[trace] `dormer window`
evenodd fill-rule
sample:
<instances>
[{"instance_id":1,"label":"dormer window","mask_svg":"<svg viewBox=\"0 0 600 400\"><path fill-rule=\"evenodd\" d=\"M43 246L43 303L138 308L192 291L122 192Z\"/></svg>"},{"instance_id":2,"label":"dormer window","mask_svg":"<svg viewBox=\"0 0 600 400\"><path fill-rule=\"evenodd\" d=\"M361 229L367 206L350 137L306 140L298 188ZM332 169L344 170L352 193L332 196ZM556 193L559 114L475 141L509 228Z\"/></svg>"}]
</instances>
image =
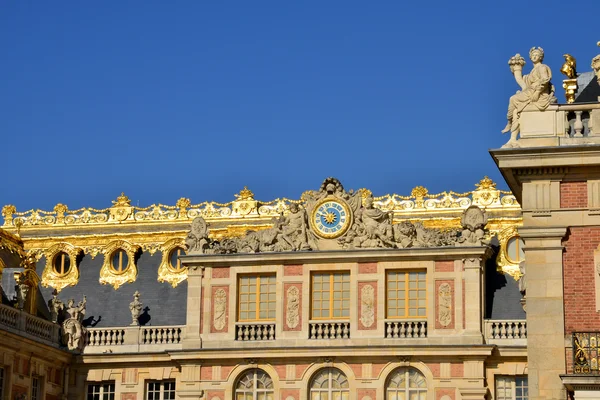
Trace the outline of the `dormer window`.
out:
<instances>
[{"instance_id":1,"label":"dormer window","mask_svg":"<svg viewBox=\"0 0 600 400\"><path fill-rule=\"evenodd\" d=\"M129 265L129 258L126 251L122 249L119 249L112 253L111 258L111 267L114 272L118 274L121 274L126 271Z\"/></svg>"},{"instance_id":2,"label":"dormer window","mask_svg":"<svg viewBox=\"0 0 600 400\"><path fill-rule=\"evenodd\" d=\"M59 276L65 276L70 271L71 265L71 260L69 256L66 252L61 251L56 254L53 259L52 266L55 273Z\"/></svg>"}]
</instances>

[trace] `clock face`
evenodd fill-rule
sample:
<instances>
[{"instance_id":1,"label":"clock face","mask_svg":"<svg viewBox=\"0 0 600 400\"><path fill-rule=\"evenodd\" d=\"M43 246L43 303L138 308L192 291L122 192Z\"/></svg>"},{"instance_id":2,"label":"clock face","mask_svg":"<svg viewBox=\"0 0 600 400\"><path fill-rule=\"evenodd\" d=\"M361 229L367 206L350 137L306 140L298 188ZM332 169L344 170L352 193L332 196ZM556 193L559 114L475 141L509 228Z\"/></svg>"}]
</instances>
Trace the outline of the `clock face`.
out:
<instances>
[{"instance_id":1,"label":"clock face","mask_svg":"<svg viewBox=\"0 0 600 400\"><path fill-rule=\"evenodd\" d=\"M329 239L335 238L344 234L350 226L352 217L350 209L346 203L340 200L332 198L325 198L317 203L311 214L310 222L313 229L318 236Z\"/></svg>"}]
</instances>

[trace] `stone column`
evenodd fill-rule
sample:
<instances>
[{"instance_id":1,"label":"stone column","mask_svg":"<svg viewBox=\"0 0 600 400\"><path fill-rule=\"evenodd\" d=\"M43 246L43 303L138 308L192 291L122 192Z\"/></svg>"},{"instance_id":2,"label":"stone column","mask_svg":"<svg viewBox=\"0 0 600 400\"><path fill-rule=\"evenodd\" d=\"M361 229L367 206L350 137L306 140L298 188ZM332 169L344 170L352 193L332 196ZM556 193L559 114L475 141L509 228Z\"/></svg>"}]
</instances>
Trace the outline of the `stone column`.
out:
<instances>
[{"instance_id":1,"label":"stone column","mask_svg":"<svg viewBox=\"0 0 600 400\"><path fill-rule=\"evenodd\" d=\"M465 298L469 300L465 302L465 309L463 310L465 317L465 335L474 337L475 341L469 340L470 344L478 344L483 343L482 318L482 312L483 308L482 303L482 292L483 266L485 262L485 258L470 258L464 260L464 292Z\"/></svg>"},{"instance_id":2,"label":"stone column","mask_svg":"<svg viewBox=\"0 0 600 400\"><path fill-rule=\"evenodd\" d=\"M202 348L202 342L200 329L201 327L201 320L203 316L202 299L202 280L204 273L204 267L194 266L188 266L188 283L187 300L186 325L185 334L182 343L183 349L198 349Z\"/></svg>"},{"instance_id":3,"label":"stone column","mask_svg":"<svg viewBox=\"0 0 600 400\"><path fill-rule=\"evenodd\" d=\"M528 361L529 400L561 400L566 398L565 390L559 375L565 373L565 351L563 293L563 249L562 240L566 233L566 228L543 228L519 228L519 234L524 241L526 290Z\"/></svg>"}]
</instances>

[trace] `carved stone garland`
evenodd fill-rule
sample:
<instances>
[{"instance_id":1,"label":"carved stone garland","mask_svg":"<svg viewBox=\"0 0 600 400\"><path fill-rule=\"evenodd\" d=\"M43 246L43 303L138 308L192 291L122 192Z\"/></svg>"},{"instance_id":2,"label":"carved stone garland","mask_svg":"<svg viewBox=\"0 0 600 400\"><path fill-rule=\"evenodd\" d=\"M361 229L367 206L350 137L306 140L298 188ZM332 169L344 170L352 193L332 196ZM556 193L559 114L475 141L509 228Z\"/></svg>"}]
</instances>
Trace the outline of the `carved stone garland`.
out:
<instances>
[{"instance_id":1,"label":"carved stone garland","mask_svg":"<svg viewBox=\"0 0 600 400\"><path fill-rule=\"evenodd\" d=\"M372 326L374 322L375 318L375 309L374 305L375 301L375 291L372 285L368 284L363 286L361 290L361 301L362 305L361 310L361 322L364 327L368 328Z\"/></svg>"},{"instance_id":2,"label":"carved stone garland","mask_svg":"<svg viewBox=\"0 0 600 400\"><path fill-rule=\"evenodd\" d=\"M452 320L452 289L448 283L443 283L439 286L438 293L438 319L440 323L443 327L447 327L451 324Z\"/></svg>"},{"instance_id":3,"label":"carved stone garland","mask_svg":"<svg viewBox=\"0 0 600 400\"><path fill-rule=\"evenodd\" d=\"M297 327L300 319L299 312L300 301L299 290L296 286L290 286L287 291L286 314L286 323L289 329L293 329Z\"/></svg>"},{"instance_id":4,"label":"carved stone garland","mask_svg":"<svg viewBox=\"0 0 600 400\"><path fill-rule=\"evenodd\" d=\"M214 295L214 301L213 324L214 328L218 331L220 331L224 329L226 322L226 307L227 297L226 293L224 289L217 289Z\"/></svg>"}]
</instances>

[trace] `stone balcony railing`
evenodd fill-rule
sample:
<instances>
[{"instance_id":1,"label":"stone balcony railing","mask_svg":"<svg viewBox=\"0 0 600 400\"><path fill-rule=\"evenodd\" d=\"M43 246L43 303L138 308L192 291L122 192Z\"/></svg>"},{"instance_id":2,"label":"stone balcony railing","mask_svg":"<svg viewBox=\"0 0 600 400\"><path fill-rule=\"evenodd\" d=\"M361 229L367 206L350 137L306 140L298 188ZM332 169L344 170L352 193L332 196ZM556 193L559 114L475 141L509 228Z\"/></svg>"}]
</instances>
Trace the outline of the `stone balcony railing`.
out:
<instances>
[{"instance_id":1,"label":"stone balcony railing","mask_svg":"<svg viewBox=\"0 0 600 400\"><path fill-rule=\"evenodd\" d=\"M325 339L350 339L350 322L346 321L311 321L309 324L309 339L316 339L320 340Z\"/></svg>"},{"instance_id":2,"label":"stone balcony railing","mask_svg":"<svg viewBox=\"0 0 600 400\"><path fill-rule=\"evenodd\" d=\"M236 335L235 337L237 341L256 341L275 340L275 323L236 323Z\"/></svg>"},{"instance_id":3,"label":"stone balcony railing","mask_svg":"<svg viewBox=\"0 0 600 400\"><path fill-rule=\"evenodd\" d=\"M484 334L487 343L508 346L526 346L527 342L527 325L526 320L485 320L484 327Z\"/></svg>"},{"instance_id":4,"label":"stone balcony railing","mask_svg":"<svg viewBox=\"0 0 600 400\"><path fill-rule=\"evenodd\" d=\"M17 309L12 307L0 304L0 327L5 330L31 339L37 341L56 347L60 347L60 329L59 325Z\"/></svg>"},{"instance_id":5,"label":"stone balcony railing","mask_svg":"<svg viewBox=\"0 0 600 400\"><path fill-rule=\"evenodd\" d=\"M589 104L555 104L550 106L544 111L539 111L535 106L529 106L522 112L519 120L520 124L520 138L518 142L521 147L553 146L591 144L600 144L600 103L591 103Z\"/></svg>"},{"instance_id":6,"label":"stone balcony railing","mask_svg":"<svg viewBox=\"0 0 600 400\"><path fill-rule=\"evenodd\" d=\"M160 352L174 350L180 350L182 347L181 343L185 332L185 326L131 326L127 327L99 328L87 328L87 336L86 345L84 349L84 354L107 353L146 352Z\"/></svg>"},{"instance_id":7,"label":"stone balcony railing","mask_svg":"<svg viewBox=\"0 0 600 400\"><path fill-rule=\"evenodd\" d=\"M423 320L417 321L406 321L390 320L385 322L385 338L401 338L427 338L427 321Z\"/></svg>"}]
</instances>

